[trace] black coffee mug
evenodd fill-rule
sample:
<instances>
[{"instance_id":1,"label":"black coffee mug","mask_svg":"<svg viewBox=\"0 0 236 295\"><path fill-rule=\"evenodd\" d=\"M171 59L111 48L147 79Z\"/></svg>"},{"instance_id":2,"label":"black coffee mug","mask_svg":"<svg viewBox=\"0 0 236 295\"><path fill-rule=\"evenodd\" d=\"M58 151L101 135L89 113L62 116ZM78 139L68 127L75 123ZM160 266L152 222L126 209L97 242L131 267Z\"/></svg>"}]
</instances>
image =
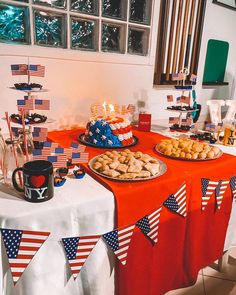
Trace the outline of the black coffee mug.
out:
<instances>
[{"instance_id":1,"label":"black coffee mug","mask_svg":"<svg viewBox=\"0 0 236 295\"><path fill-rule=\"evenodd\" d=\"M26 201L37 203L46 201L52 198L54 193L54 186L53 167L52 163L48 161L40 160L34 160L36 161L31 161L24 164L22 168L16 168L12 175L12 183L16 190L20 192L24 192L24 196ZM16 180L16 175L19 171L23 171L23 188L19 187L19 186Z\"/></svg>"}]
</instances>

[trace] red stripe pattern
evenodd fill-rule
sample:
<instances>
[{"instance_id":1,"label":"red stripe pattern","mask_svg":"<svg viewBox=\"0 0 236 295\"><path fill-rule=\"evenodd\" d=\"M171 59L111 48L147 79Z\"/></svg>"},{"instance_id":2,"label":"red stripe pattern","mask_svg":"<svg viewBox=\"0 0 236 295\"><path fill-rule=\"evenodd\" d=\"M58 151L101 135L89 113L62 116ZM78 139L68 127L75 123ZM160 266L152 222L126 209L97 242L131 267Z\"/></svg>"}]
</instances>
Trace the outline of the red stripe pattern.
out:
<instances>
[{"instance_id":1,"label":"red stripe pattern","mask_svg":"<svg viewBox=\"0 0 236 295\"><path fill-rule=\"evenodd\" d=\"M204 178L201 180L202 186L202 210L204 211L211 197L215 191L218 184L218 182L212 181L208 179Z\"/></svg>"},{"instance_id":2,"label":"red stripe pattern","mask_svg":"<svg viewBox=\"0 0 236 295\"><path fill-rule=\"evenodd\" d=\"M130 242L132 237L135 226L136 225L131 225L131 226L119 229L114 230L103 235L103 237L106 242L110 247L122 264L123 265L127 264L126 263Z\"/></svg>"},{"instance_id":3,"label":"red stripe pattern","mask_svg":"<svg viewBox=\"0 0 236 295\"><path fill-rule=\"evenodd\" d=\"M5 246L11 270L14 284L15 285L29 264L40 248L44 243L50 234L49 232L30 231L24 230L1 229L2 239L3 237L3 242Z\"/></svg>"},{"instance_id":4,"label":"red stripe pattern","mask_svg":"<svg viewBox=\"0 0 236 295\"><path fill-rule=\"evenodd\" d=\"M63 245L65 249L66 254L71 270L73 276L75 281L77 277L88 257L100 238L100 235L92 235L94 236L74 237L68 238L64 238L62 239Z\"/></svg>"}]
</instances>

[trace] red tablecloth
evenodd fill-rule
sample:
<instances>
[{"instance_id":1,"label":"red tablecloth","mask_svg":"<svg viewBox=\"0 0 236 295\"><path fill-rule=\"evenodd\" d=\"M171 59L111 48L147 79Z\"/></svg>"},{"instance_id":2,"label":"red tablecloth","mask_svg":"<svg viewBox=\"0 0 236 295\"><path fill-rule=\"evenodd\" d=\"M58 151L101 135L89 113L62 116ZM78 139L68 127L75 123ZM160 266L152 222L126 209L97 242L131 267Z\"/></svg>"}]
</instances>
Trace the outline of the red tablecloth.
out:
<instances>
[{"instance_id":1,"label":"red tablecloth","mask_svg":"<svg viewBox=\"0 0 236 295\"><path fill-rule=\"evenodd\" d=\"M132 238L128 254L127 265L118 267L117 276L118 285L116 294L129 295L153 295L163 294L169 290L193 284L196 280L198 272L201 268L208 265L221 256L223 252L224 241L232 204L232 198L230 189L227 190L220 210L216 210L213 196L205 210L201 212L201 178L209 178L216 181L230 179L235 173L236 157L224 154L220 159L207 162L187 162L168 159L157 154L153 148L160 140L162 136L151 132L147 133L138 131L133 132L139 139L139 143L130 150L137 150L154 155L164 161L168 168L167 173L157 179L146 182L132 183L120 183L111 181L95 175L88 169L86 170L115 194L117 227L126 226L135 222L158 207L186 181L187 185L187 219L169 211L164 206L161 214L158 243L154 245L136 228ZM56 131L49 134L49 139L58 143L62 146L68 146L71 141L75 141L83 130ZM88 147L91 159L105 150Z\"/></svg>"}]
</instances>

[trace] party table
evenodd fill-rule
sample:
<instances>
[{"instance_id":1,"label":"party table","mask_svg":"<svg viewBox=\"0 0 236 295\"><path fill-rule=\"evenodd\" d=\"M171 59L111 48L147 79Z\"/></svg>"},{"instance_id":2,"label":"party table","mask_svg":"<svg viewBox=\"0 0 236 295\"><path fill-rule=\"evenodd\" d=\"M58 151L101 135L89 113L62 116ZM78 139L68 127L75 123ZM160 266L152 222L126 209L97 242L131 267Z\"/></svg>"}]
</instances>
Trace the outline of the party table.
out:
<instances>
[{"instance_id":1,"label":"party table","mask_svg":"<svg viewBox=\"0 0 236 295\"><path fill-rule=\"evenodd\" d=\"M162 210L159 227L158 242L154 245L135 227L127 258L127 264L123 267L119 262L117 270L117 294L128 295L133 294L138 295L163 294L169 290L194 284L199 270L222 256L226 232L232 206L232 194L229 185L225 193L221 208L217 209L215 205L215 197L211 198L205 210L201 211L201 201L202 193L201 178L209 179L213 181L228 180L235 174L236 157L225 154L219 159L207 162L191 162L168 159L154 152L154 147L164 136L150 132L146 133L135 130L134 134L140 139L138 145L132 148L133 151L141 151L157 157L167 164L167 173L157 179L138 183L117 183L98 176L91 172L87 166L84 167L92 177L109 189L115 195L116 210L115 215L116 219L115 228L124 227L134 224L141 218L147 215L155 209L162 206ZM187 210L187 217L185 218L165 208L162 204L170 195L175 193L184 182L187 186L186 198ZM51 140L57 142L62 146L68 146L71 141L75 141L82 130L53 132L49 136ZM105 150L87 147L91 158L103 152Z\"/></svg>"},{"instance_id":2,"label":"party table","mask_svg":"<svg viewBox=\"0 0 236 295\"><path fill-rule=\"evenodd\" d=\"M31 203L23 200L21 196L13 190L7 188L2 185L0 187L0 228L4 228L24 230L47 231L51 233L49 237L32 260L15 286L13 286L12 276L8 264L5 249L0 242L0 295L6 295L20 294L25 295L67 295L84 294L109 295L114 294L114 284L113 257L107 254L107 248L101 239L98 243L87 260L76 281L71 276L66 259L66 256L61 243L62 237L73 237L79 235L89 235L95 233L102 233L114 229L114 199L112 193L105 188L87 174L83 179L79 180L68 177L66 182L63 187L55 188L54 196L51 200L41 203Z\"/></svg>"}]
</instances>

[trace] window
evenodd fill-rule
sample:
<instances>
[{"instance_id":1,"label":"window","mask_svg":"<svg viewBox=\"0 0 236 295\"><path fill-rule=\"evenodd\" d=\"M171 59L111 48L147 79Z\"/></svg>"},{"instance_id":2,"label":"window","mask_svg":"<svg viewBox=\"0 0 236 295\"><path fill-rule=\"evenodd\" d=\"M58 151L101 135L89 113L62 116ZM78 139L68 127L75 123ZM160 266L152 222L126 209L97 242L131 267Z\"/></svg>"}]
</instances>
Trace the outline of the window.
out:
<instances>
[{"instance_id":1,"label":"window","mask_svg":"<svg viewBox=\"0 0 236 295\"><path fill-rule=\"evenodd\" d=\"M152 4L153 0L17 0L6 0L0 4L0 42L4 42L20 44L30 44L58 48L67 48L77 50L100 52L112 52L121 54L144 55L148 55L149 51L149 41L151 24Z\"/></svg>"}]
</instances>

